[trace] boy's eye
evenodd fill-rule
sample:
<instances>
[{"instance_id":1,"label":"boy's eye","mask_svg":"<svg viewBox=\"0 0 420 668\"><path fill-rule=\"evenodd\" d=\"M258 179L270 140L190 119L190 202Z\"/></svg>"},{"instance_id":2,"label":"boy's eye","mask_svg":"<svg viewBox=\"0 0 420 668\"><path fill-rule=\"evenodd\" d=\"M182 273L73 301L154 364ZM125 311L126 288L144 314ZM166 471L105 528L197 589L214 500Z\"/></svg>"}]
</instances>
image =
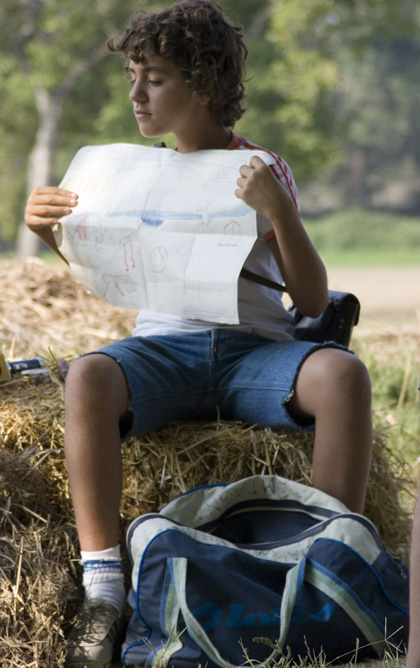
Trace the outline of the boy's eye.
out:
<instances>
[{"instance_id":1,"label":"boy's eye","mask_svg":"<svg viewBox=\"0 0 420 668\"><path fill-rule=\"evenodd\" d=\"M163 82L160 80L153 80L149 79L148 83L153 86L158 86Z\"/></svg>"},{"instance_id":2,"label":"boy's eye","mask_svg":"<svg viewBox=\"0 0 420 668\"><path fill-rule=\"evenodd\" d=\"M133 85L136 81L136 80L131 74L131 73L126 71L125 74L125 78L128 84Z\"/></svg>"}]
</instances>

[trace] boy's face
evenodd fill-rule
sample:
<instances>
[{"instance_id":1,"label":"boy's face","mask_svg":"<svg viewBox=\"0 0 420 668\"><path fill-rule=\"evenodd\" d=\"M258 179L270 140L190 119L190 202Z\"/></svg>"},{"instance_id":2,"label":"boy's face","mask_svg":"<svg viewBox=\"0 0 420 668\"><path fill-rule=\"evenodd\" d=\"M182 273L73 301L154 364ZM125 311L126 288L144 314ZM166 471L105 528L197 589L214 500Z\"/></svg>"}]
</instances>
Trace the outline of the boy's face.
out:
<instances>
[{"instance_id":1,"label":"boy's face","mask_svg":"<svg viewBox=\"0 0 420 668\"><path fill-rule=\"evenodd\" d=\"M129 96L133 104L134 114L139 126L140 132L144 137L153 138L169 133L173 133L177 139L184 139L201 118L208 116L207 101L201 99L188 88L180 71L170 59L154 55L150 55L144 58L139 64L130 60L127 71L132 88Z\"/></svg>"}]
</instances>

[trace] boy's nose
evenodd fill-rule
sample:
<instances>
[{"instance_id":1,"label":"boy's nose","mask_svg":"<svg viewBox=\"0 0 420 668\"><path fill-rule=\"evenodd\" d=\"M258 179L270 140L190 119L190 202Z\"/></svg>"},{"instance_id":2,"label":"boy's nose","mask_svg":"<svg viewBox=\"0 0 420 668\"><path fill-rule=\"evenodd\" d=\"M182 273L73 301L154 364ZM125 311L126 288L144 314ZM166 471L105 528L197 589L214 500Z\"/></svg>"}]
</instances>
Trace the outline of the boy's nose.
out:
<instances>
[{"instance_id":1,"label":"boy's nose","mask_svg":"<svg viewBox=\"0 0 420 668\"><path fill-rule=\"evenodd\" d=\"M130 92L129 97L131 101L143 101L147 99L147 94L145 88L141 83L142 82L136 82L133 86Z\"/></svg>"}]
</instances>

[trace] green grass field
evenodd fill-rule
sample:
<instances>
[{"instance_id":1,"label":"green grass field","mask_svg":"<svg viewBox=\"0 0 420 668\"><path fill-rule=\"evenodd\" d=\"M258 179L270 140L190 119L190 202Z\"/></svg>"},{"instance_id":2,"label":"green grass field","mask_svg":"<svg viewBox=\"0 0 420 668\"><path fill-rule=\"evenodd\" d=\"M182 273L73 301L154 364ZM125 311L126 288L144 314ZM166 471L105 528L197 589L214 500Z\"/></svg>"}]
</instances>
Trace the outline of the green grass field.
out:
<instances>
[{"instance_id":1,"label":"green grass field","mask_svg":"<svg viewBox=\"0 0 420 668\"><path fill-rule=\"evenodd\" d=\"M408 267L420 267L420 248L390 249L361 249L357 248L348 250L332 249L318 249L323 260L327 266L333 268L338 267L355 268L372 267L376 268L383 267L391 268ZM42 260L50 264L62 261L50 251L41 251L40 256Z\"/></svg>"},{"instance_id":2,"label":"green grass field","mask_svg":"<svg viewBox=\"0 0 420 668\"><path fill-rule=\"evenodd\" d=\"M355 331L352 340L352 347L368 368L372 386L372 396L373 416L375 427L385 432L391 449L404 460L409 462L414 481L420 481L420 411L418 386L420 378L420 337L401 333L374 336L360 335Z\"/></svg>"},{"instance_id":3,"label":"green grass field","mask_svg":"<svg viewBox=\"0 0 420 668\"><path fill-rule=\"evenodd\" d=\"M327 265L332 266L355 267L420 267L420 218L413 218L395 215L349 209L335 213L320 219L305 221L306 227L311 238Z\"/></svg>"},{"instance_id":4,"label":"green grass field","mask_svg":"<svg viewBox=\"0 0 420 668\"><path fill-rule=\"evenodd\" d=\"M334 249L322 250L318 249L323 260L327 267L334 268L338 267L347 268L387 268L391 269L406 268L411 267L420 268L420 248L391 249L377 249L371 248L347 250Z\"/></svg>"}]
</instances>

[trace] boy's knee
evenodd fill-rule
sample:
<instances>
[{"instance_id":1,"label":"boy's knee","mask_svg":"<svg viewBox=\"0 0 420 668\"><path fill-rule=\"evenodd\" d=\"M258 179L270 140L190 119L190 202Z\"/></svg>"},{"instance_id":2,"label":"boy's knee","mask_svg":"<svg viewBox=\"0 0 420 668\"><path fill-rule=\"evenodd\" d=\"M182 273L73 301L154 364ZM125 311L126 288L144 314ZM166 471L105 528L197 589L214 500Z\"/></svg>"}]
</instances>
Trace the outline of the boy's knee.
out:
<instances>
[{"instance_id":1,"label":"boy's knee","mask_svg":"<svg viewBox=\"0 0 420 668\"><path fill-rule=\"evenodd\" d=\"M364 363L356 356L350 353L344 351L332 350L333 355L331 360L330 371L332 378L332 382L338 392L344 393L353 401L358 401L370 404L371 398L371 386L369 373Z\"/></svg>"},{"instance_id":2,"label":"boy's knee","mask_svg":"<svg viewBox=\"0 0 420 668\"><path fill-rule=\"evenodd\" d=\"M365 390L370 392L370 388L371 386L369 373L364 363L356 356L350 353L345 353L344 364L344 376L350 384L351 382L355 388L359 388L360 391Z\"/></svg>"},{"instance_id":3,"label":"boy's knee","mask_svg":"<svg viewBox=\"0 0 420 668\"><path fill-rule=\"evenodd\" d=\"M310 361L310 372L312 379L312 384L316 389L317 393L321 395L324 390L329 397L333 393L343 397L344 395L354 400L359 399L365 402L370 402L371 394L371 387L369 374L367 369L363 362L356 356L349 352L333 348L323 348L312 354L307 360Z\"/></svg>"},{"instance_id":4,"label":"boy's knee","mask_svg":"<svg viewBox=\"0 0 420 668\"><path fill-rule=\"evenodd\" d=\"M104 355L87 355L74 361L71 365L67 376L66 387L69 388L79 385L85 385L90 386L102 380L106 372L107 360Z\"/></svg>"},{"instance_id":5,"label":"boy's knee","mask_svg":"<svg viewBox=\"0 0 420 668\"><path fill-rule=\"evenodd\" d=\"M103 354L92 354L80 358L73 362L69 370L66 381L66 388L65 392L66 404L70 402L79 401L83 403L87 403L95 397L115 392L119 393L126 388L126 385L123 373L118 364L113 358Z\"/></svg>"}]
</instances>

